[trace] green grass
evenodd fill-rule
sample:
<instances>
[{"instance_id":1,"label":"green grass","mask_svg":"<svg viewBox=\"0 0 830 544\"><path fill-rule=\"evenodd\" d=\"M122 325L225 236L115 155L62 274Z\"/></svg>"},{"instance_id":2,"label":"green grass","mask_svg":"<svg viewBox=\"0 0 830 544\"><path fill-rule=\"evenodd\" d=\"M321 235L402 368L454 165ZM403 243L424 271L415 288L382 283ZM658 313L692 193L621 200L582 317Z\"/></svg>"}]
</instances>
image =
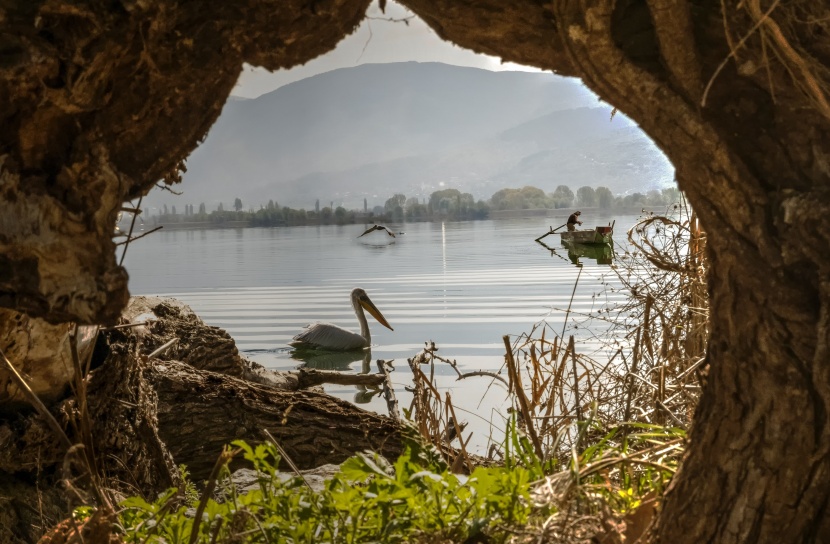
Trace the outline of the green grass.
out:
<instances>
[{"instance_id":1,"label":"green grass","mask_svg":"<svg viewBox=\"0 0 830 544\"><path fill-rule=\"evenodd\" d=\"M278 477L279 454L275 445L268 442L253 446L239 440L232 444L257 470L259 488L242 495L232 485L227 487L222 500L206 499L201 520L197 523L186 505L173 508L178 492L170 490L151 503L137 497L122 501L120 518L127 543L247 542L290 543L315 542L458 542L486 533L489 542L505 542L511 534L505 529L526 526L532 513L540 511L531 502L532 482L542 477L539 461L523 466L517 463L533 454L527 451L510 451L511 464L499 467L478 467L467 477L453 474L436 452L413 441L393 464L376 454L362 453L348 459L322 492L314 492L297 476L285 480ZM229 477L226 464L220 471L220 479ZM524 446L518 439L515 443L522 450Z\"/></svg>"},{"instance_id":2,"label":"green grass","mask_svg":"<svg viewBox=\"0 0 830 544\"><path fill-rule=\"evenodd\" d=\"M267 442L253 446L238 440L221 455L217 481L226 482L216 496L197 499L186 479L187 501L173 488L150 503L136 496L121 502L119 516L124 542L177 544L225 542L264 543L304 543L318 542L349 543L457 542L474 541L500 543L531 533L560 509L573 511L575 503L585 512L594 511L600 502L621 515L636 509L643 497L660 494L675 470L684 434L677 429L643 426L623 437L620 428L599 435L579 456L575 453L561 470L553 460L542 462L514 422L509 427L503 444L504 462L501 466L478 467L468 476L453 474L436 450L415 440L410 441L403 454L393 463L374 453L362 453L349 458L321 492L312 491L299 476L281 479L277 468L280 458L277 445ZM229 481L228 460L241 454L258 472L258 488L241 495ZM538 492L541 488L561 490L557 496ZM196 503L203 512L197 523L193 513Z\"/></svg>"}]
</instances>

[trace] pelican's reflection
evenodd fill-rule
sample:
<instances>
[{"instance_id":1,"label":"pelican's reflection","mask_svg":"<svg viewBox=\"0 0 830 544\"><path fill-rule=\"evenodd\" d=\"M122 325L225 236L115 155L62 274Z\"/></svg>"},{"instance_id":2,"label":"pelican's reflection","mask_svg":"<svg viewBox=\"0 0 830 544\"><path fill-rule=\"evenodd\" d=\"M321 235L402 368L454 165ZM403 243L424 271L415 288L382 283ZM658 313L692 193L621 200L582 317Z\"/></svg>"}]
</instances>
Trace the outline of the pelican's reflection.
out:
<instances>
[{"instance_id":1,"label":"pelican's reflection","mask_svg":"<svg viewBox=\"0 0 830 544\"><path fill-rule=\"evenodd\" d=\"M362 350L343 351L313 350L295 350L290 353L291 358L304 362L301 367L321 370L340 371L350 371L352 363L370 360L371 356L371 350Z\"/></svg>"},{"instance_id":2,"label":"pelican's reflection","mask_svg":"<svg viewBox=\"0 0 830 544\"><path fill-rule=\"evenodd\" d=\"M350 371L353 363L361 361L361 374L367 374L371 372L371 363L372 355L370 349L341 352L337 352L318 350L293 350L290 355L293 359L303 361L301 367L333 371ZM357 390L354 396L354 403L363 404L370 402L374 397L382 392L381 388L361 385L355 385Z\"/></svg>"},{"instance_id":3,"label":"pelican's reflection","mask_svg":"<svg viewBox=\"0 0 830 544\"><path fill-rule=\"evenodd\" d=\"M368 403L377 395L381 394L381 389L376 386L355 385L357 390L354 397L354 402L357 404L364 404ZM365 355L362 362L362 366L360 374L369 374L371 371L371 350L365 350Z\"/></svg>"}]
</instances>

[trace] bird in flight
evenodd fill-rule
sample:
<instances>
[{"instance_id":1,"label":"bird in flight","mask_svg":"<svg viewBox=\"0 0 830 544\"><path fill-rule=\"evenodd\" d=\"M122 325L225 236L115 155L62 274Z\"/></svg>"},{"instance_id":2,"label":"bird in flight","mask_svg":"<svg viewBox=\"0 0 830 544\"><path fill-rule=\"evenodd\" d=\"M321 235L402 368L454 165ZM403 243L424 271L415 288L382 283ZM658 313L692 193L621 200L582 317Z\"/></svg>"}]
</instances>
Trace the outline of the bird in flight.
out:
<instances>
[{"instance_id":1,"label":"bird in flight","mask_svg":"<svg viewBox=\"0 0 830 544\"><path fill-rule=\"evenodd\" d=\"M357 237L361 237L369 233L377 230L381 230L386 232L390 237L396 237L395 233L394 233L384 226L375 224Z\"/></svg>"}]
</instances>

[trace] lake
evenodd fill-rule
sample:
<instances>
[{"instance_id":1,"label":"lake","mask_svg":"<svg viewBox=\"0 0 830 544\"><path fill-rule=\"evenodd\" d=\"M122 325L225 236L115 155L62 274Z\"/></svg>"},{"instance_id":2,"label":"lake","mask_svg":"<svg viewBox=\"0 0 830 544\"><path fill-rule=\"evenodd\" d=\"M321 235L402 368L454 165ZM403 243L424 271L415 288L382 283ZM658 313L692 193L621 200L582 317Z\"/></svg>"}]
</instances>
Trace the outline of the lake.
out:
<instances>
[{"instance_id":1,"label":"lake","mask_svg":"<svg viewBox=\"0 0 830 544\"><path fill-rule=\"evenodd\" d=\"M602 282L615 282L612 267L584 257L576 267L554 234L544 240L553 252L533 241L565 218L525 218L462 222L389 224L390 229L399 233L395 239L380 231L358 238L365 225L197 230L162 230L131 244L125 260L132 295L172 296L190 305L206 323L226 329L234 338L243 355L269 368L281 370L296 369L303 361L293 358L288 343L308 322L327 321L360 332L349 298L350 289L362 286L395 330L390 331L368 317L372 336L372 352L307 361L308 366L354 372L376 371L375 359L394 360L393 380L401 407L408 408L412 397L403 388L411 383L411 373L406 361L421 351L425 342L434 341L442 357L456 360L461 371L501 371L504 359L503 334L516 338L544 322L559 334L565 326L565 309L571 304L570 320L598 310L608 300ZM458 382L450 365L440 364L435 368L441 390L450 392L458 409L465 412L474 433L487 434L485 421L502 421L506 407L504 389L487 378L469 378ZM346 386L326 386L326 392L384 414L387 406L381 395ZM616 243L624 242L626 230L639 218L635 216L584 217L586 227L615 221ZM473 439L473 451L481 451L485 442ZM583 336L597 331L576 331Z\"/></svg>"}]
</instances>

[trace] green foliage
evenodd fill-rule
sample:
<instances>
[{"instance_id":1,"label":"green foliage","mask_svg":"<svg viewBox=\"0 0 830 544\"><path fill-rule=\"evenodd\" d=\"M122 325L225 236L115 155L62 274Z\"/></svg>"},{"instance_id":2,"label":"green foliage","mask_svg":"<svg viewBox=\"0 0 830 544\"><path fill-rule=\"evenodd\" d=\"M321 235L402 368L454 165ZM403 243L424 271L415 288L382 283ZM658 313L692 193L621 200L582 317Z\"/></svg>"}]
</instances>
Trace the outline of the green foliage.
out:
<instances>
[{"instance_id":1,"label":"green foliage","mask_svg":"<svg viewBox=\"0 0 830 544\"><path fill-rule=\"evenodd\" d=\"M343 225L348 221L350 214L346 209L339 205L334 211L334 216L335 220L338 225Z\"/></svg>"},{"instance_id":2,"label":"green foliage","mask_svg":"<svg viewBox=\"0 0 830 544\"><path fill-rule=\"evenodd\" d=\"M508 461L504 467L479 467L468 477L453 474L435 452L417 443L410 444L393 465L377 454L363 453L348 459L322 492L313 492L299 477L281 478L278 471L279 454L274 443L263 443L255 446L239 441L233 443L257 471L259 487L241 496L231 484L220 500L207 499L202 519L198 525L196 542L266 542L270 543L327 542L357 543L362 542L462 541L485 533L490 542L505 542L511 534L505 530L527 524L534 510L530 498L531 482L541 477L541 465L514 427L504 447ZM131 543L189 543L195 521L185 505L174 509L176 491L172 489L151 503L135 496L122 502L121 522L125 532L125 541ZM227 479L229 472L224 467L222 477Z\"/></svg>"},{"instance_id":3,"label":"green foliage","mask_svg":"<svg viewBox=\"0 0 830 544\"><path fill-rule=\"evenodd\" d=\"M554 191L551 196L554 202L555 208L563 208L572 207L574 200L574 193L567 185L559 185Z\"/></svg>"},{"instance_id":4,"label":"green foliage","mask_svg":"<svg viewBox=\"0 0 830 544\"><path fill-rule=\"evenodd\" d=\"M596 195L598 204L601 209L610 209L614 203L614 197L610 190L606 187L601 186L596 189Z\"/></svg>"},{"instance_id":5,"label":"green foliage","mask_svg":"<svg viewBox=\"0 0 830 544\"><path fill-rule=\"evenodd\" d=\"M576 196L568 186L559 185L553 193L547 194L537 187L527 186L518 189L510 188L498 190L488 201L476 201L471 193L463 193L456 189L443 189L432 193L425 204L416 197L407 198L402 194L396 194L386 200L384 206L374 206L370 212L365 197L363 211L336 208L332 206L321 207L319 198L315 202L314 209L310 210L281 207L271 199L257 210L244 211L241 199L234 198L233 211L225 210L221 202L216 210L207 213L205 203L199 204L199 213L194 213L193 205L186 205L184 215L177 215L175 208L170 214L165 204L161 213L153 217L155 222L170 223L194 223L209 222L215 226L221 226L231 221L247 221L253 227L297 226L313 224L352 224L370 221L399 223L405 221L456 220L475 220L488 218L491 211L566 208L576 205L583 208L597 207L608 210L615 207L648 206L653 207L670 206L680 201L681 196L677 188L670 188L616 197L605 187L592 188L588 186L579 187Z\"/></svg>"},{"instance_id":6,"label":"green foliage","mask_svg":"<svg viewBox=\"0 0 830 544\"><path fill-rule=\"evenodd\" d=\"M424 220L428 218L428 209L426 205L421 203L417 197L409 197L405 203L405 214L407 220L418 221Z\"/></svg>"},{"instance_id":7,"label":"green foliage","mask_svg":"<svg viewBox=\"0 0 830 544\"><path fill-rule=\"evenodd\" d=\"M600 499L614 511L623 514L637 509L645 499L662 496L676 470L682 456L686 433L679 428L637 423L628 423L614 428L600 436L579 455L573 455L569 469L583 495ZM595 423L585 423L594 432L599 430Z\"/></svg>"},{"instance_id":8,"label":"green foliage","mask_svg":"<svg viewBox=\"0 0 830 544\"><path fill-rule=\"evenodd\" d=\"M189 505L195 504L199 498L199 492L195 484L190 479L190 474L186 465L181 464L177 467L182 484L182 489L185 503Z\"/></svg>"},{"instance_id":9,"label":"green foliage","mask_svg":"<svg viewBox=\"0 0 830 544\"><path fill-rule=\"evenodd\" d=\"M597 205L597 198L596 191L592 187L588 186L582 186L577 191L577 202L578 206L583 207L593 207Z\"/></svg>"},{"instance_id":10,"label":"green foliage","mask_svg":"<svg viewBox=\"0 0 830 544\"><path fill-rule=\"evenodd\" d=\"M404 216L404 207L406 203L406 197L402 194L395 194L384 203L384 210L385 214L390 217L393 221L398 222L402 221Z\"/></svg>"},{"instance_id":11,"label":"green foliage","mask_svg":"<svg viewBox=\"0 0 830 544\"><path fill-rule=\"evenodd\" d=\"M394 212L397 208L401 208L405 205L406 199L405 195L401 194L395 194L384 203L384 209L386 213L390 213Z\"/></svg>"},{"instance_id":12,"label":"green foliage","mask_svg":"<svg viewBox=\"0 0 830 544\"><path fill-rule=\"evenodd\" d=\"M76 507L72 512L72 517L75 522L80 522L86 519L91 516L94 511L94 507L84 505Z\"/></svg>"},{"instance_id":13,"label":"green foliage","mask_svg":"<svg viewBox=\"0 0 830 544\"><path fill-rule=\"evenodd\" d=\"M475 219L482 218L479 207L476 203L472 194L468 193L462 193L455 189L446 189L433 192L430 196L427 207L427 214L432 218L438 218L454 220Z\"/></svg>"},{"instance_id":14,"label":"green foliage","mask_svg":"<svg viewBox=\"0 0 830 544\"><path fill-rule=\"evenodd\" d=\"M530 186L526 186L519 189L514 189L508 188L497 191L490 199L490 204L494 209L501 210L540 209L552 208L554 203L541 189Z\"/></svg>"},{"instance_id":15,"label":"green foliage","mask_svg":"<svg viewBox=\"0 0 830 544\"><path fill-rule=\"evenodd\" d=\"M541 461L515 419L509 420L501 450L503 466L476 467L470 476L452 474L437 450L413 440L394 464L375 453L361 453L345 461L336 475L317 493L298 476L281 475L277 468L280 458L276 444L267 442L253 446L238 440L232 445L257 472L257 487L241 495L230 481L227 466L220 471L220 491L213 497L202 497L203 513L197 524L193 508L198 502L188 481L186 468L180 467L188 503L182 506L179 492L172 488L152 502L134 496L121 503L120 520L125 543L188 544L195 529L194 542L296 543L315 542L349 543L460 542L468 541L507 542L519 529L524 532L550 518L565 501L576 499L586 505L605 504L620 515L634 510L644 501L662 495L682 456L685 433L679 429L630 423L604 433L593 419L578 425L579 439L589 444L581 454L574 453L559 461L554 454ZM85 507L75 510L76 519L83 519L93 512ZM545 489L563 489L560 496L546 496ZM547 478L554 485L537 485ZM562 488L556 480L570 482Z\"/></svg>"}]
</instances>

